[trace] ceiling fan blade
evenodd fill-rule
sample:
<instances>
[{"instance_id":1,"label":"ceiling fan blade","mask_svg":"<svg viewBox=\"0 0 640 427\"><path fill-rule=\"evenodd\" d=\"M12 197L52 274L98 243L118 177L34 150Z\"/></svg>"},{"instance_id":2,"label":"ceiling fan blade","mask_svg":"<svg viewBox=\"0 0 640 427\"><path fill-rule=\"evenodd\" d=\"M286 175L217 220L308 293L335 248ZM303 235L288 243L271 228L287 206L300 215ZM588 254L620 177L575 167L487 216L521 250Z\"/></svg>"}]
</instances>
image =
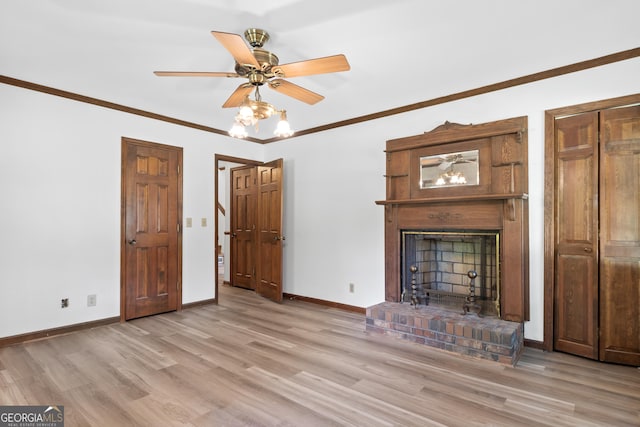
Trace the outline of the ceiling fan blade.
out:
<instances>
[{"instance_id":1,"label":"ceiling fan blade","mask_svg":"<svg viewBox=\"0 0 640 427\"><path fill-rule=\"evenodd\" d=\"M339 54L331 56L303 61L280 65L273 67L274 72L277 76L290 78L294 77L311 75L344 71L350 70L350 66L344 54Z\"/></svg>"},{"instance_id":2,"label":"ceiling fan blade","mask_svg":"<svg viewBox=\"0 0 640 427\"><path fill-rule=\"evenodd\" d=\"M254 87L249 83L244 83L239 86L236 89L231 95L225 102L222 106L222 108L228 108L239 107L247 96L253 91Z\"/></svg>"},{"instance_id":3,"label":"ceiling fan blade","mask_svg":"<svg viewBox=\"0 0 640 427\"><path fill-rule=\"evenodd\" d=\"M252 66L259 69L260 65L247 45L241 36L237 34L227 33L223 32L211 31L211 33L232 55L238 64L246 66Z\"/></svg>"},{"instance_id":4,"label":"ceiling fan blade","mask_svg":"<svg viewBox=\"0 0 640 427\"><path fill-rule=\"evenodd\" d=\"M186 77L227 77L231 78L240 77L238 74L230 72L201 72L179 71L154 71L154 74L158 76L163 76Z\"/></svg>"},{"instance_id":5,"label":"ceiling fan blade","mask_svg":"<svg viewBox=\"0 0 640 427\"><path fill-rule=\"evenodd\" d=\"M269 82L269 86L273 89L279 92L292 97L308 104L312 105L324 99L324 96L318 94L302 87L282 79L276 79Z\"/></svg>"}]
</instances>

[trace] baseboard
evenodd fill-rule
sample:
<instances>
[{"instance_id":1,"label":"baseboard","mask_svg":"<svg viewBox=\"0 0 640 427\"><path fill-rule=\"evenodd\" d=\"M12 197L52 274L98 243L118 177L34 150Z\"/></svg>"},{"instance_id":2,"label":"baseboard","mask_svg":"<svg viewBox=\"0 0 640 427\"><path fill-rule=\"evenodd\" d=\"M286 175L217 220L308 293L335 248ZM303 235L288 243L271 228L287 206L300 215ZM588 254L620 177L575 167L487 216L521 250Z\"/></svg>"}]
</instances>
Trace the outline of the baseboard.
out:
<instances>
[{"instance_id":1,"label":"baseboard","mask_svg":"<svg viewBox=\"0 0 640 427\"><path fill-rule=\"evenodd\" d=\"M182 309L188 309L206 305L214 304L218 304L218 299L216 298L212 298L210 299L202 300L194 302L183 304L182 305Z\"/></svg>"},{"instance_id":2,"label":"baseboard","mask_svg":"<svg viewBox=\"0 0 640 427\"><path fill-rule=\"evenodd\" d=\"M120 316L117 316L98 320L86 322L60 327L33 332L0 338L0 347L4 347L39 339L65 334L77 331L106 325L120 322ZM212 304L218 304L217 298L213 298L204 300L183 304L181 309L187 309Z\"/></svg>"},{"instance_id":3,"label":"baseboard","mask_svg":"<svg viewBox=\"0 0 640 427\"><path fill-rule=\"evenodd\" d=\"M4 347L35 340L92 328L120 322L120 317L116 316L99 320L81 323L22 334L0 338L0 347ZM366 314L366 308L360 307L324 300L292 294L284 293L283 298L291 300L297 300L357 313L362 314ZM188 309L211 304L218 304L217 298L212 298L204 300L183 304L182 309Z\"/></svg>"},{"instance_id":4,"label":"baseboard","mask_svg":"<svg viewBox=\"0 0 640 427\"><path fill-rule=\"evenodd\" d=\"M349 305L330 301L324 300L287 293L283 293L283 299L302 301L320 305L344 310L361 314L366 314L366 308L354 306Z\"/></svg>"},{"instance_id":5,"label":"baseboard","mask_svg":"<svg viewBox=\"0 0 640 427\"><path fill-rule=\"evenodd\" d=\"M44 330L0 338L0 347L4 347L30 341L73 332L81 330L88 329L120 322L120 316L113 317L97 320L60 327Z\"/></svg>"},{"instance_id":6,"label":"baseboard","mask_svg":"<svg viewBox=\"0 0 640 427\"><path fill-rule=\"evenodd\" d=\"M527 347L543 350L545 350L545 346L543 341L540 341L528 339L524 338L524 346Z\"/></svg>"}]
</instances>

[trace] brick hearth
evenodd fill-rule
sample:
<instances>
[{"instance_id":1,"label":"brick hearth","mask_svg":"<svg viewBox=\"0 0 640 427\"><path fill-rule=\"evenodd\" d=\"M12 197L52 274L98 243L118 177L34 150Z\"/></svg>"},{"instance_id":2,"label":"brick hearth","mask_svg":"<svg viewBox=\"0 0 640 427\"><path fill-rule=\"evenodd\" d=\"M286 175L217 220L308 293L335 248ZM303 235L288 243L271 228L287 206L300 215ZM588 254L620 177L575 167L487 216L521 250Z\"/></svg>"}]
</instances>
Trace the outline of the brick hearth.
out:
<instances>
[{"instance_id":1,"label":"brick hearth","mask_svg":"<svg viewBox=\"0 0 640 427\"><path fill-rule=\"evenodd\" d=\"M416 308L407 303L383 302L366 309L366 331L387 334L455 353L498 362L515 366L523 349L523 324L499 319L464 315L451 310L428 306L420 306Z\"/></svg>"}]
</instances>

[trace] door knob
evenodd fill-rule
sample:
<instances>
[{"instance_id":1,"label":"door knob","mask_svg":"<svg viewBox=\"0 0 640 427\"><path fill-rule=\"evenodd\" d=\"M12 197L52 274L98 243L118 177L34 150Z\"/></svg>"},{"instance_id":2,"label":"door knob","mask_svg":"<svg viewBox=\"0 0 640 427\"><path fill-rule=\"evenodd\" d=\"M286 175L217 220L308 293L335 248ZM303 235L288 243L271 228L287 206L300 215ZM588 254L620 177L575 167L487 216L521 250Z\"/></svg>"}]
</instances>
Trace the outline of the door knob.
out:
<instances>
[{"instance_id":1,"label":"door knob","mask_svg":"<svg viewBox=\"0 0 640 427\"><path fill-rule=\"evenodd\" d=\"M590 253L592 252L592 248L586 247L584 248L584 252Z\"/></svg>"},{"instance_id":2,"label":"door knob","mask_svg":"<svg viewBox=\"0 0 640 427\"><path fill-rule=\"evenodd\" d=\"M285 236L274 236L274 240L276 241L283 240L283 241L285 240Z\"/></svg>"},{"instance_id":3,"label":"door knob","mask_svg":"<svg viewBox=\"0 0 640 427\"><path fill-rule=\"evenodd\" d=\"M131 245L136 245L137 243L138 242L134 239L130 240L127 242Z\"/></svg>"}]
</instances>

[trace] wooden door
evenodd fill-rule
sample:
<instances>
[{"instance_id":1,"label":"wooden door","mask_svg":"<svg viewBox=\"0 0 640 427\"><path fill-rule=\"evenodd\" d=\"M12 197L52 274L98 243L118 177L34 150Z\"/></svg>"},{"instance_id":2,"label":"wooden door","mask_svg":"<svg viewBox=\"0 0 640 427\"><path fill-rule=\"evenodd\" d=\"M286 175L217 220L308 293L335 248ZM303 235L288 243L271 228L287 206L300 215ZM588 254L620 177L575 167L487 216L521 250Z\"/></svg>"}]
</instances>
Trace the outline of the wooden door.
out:
<instances>
[{"instance_id":1,"label":"wooden door","mask_svg":"<svg viewBox=\"0 0 640 427\"><path fill-rule=\"evenodd\" d=\"M122 145L123 160L122 187L123 206L122 215L122 238L121 318L126 320L179 309L181 305L181 198L182 182L179 170L182 162L182 148L124 139Z\"/></svg>"},{"instance_id":2,"label":"wooden door","mask_svg":"<svg viewBox=\"0 0 640 427\"><path fill-rule=\"evenodd\" d=\"M284 238L282 232L283 193L282 189L283 171L283 159L278 159L257 168L258 178L258 256L256 292L265 297L278 302L282 301L282 245Z\"/></svg>"},{"instance_id":3,"label":"wooden door","mask_svg":"<svg viewBox=\"0 0 640 427\"><path fill-rule=\"evenodd\" d=\"M600 321L601 326L600 343L600 359L604 361L640 366L640 148L640 106L635 106L601 111L601 133L600 156L601 160L600 195Z\"/></svg>"},{"instance_id":4,"label":"wooden door","mask_svg":"<svg viewBox=\"0 0 640 427\"><path fill-rule=\"evenodd\" d=\"M230 281L233 286L256 290L256 229L257 201L256 170L255 166L244 166L231 169L231 237L230 242L231 260Z\"/></svg>"},{"instance_id":5,"label":"wooden door","mask_svg":"<svg viewBox=\"0 0 640 427\"><path fill-rule=\"evenodd\" d=\"M593 112L556 120L555 150L557 183L556 184L555 272L554 305L554 349L596 359L598 358L598 210L598 112Z\"/></svg>"}]
</instances>

